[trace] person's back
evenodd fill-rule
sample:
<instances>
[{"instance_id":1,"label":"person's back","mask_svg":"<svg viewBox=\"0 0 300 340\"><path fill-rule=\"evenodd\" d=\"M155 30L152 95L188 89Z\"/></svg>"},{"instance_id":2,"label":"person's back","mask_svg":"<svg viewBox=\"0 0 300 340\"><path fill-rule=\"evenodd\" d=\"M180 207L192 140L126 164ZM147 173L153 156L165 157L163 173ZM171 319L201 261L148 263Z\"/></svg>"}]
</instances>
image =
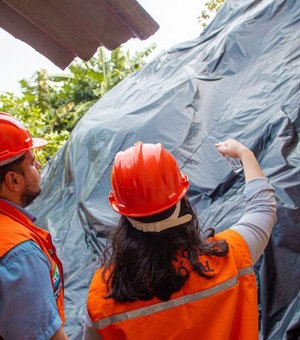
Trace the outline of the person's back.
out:
<instances>
[{"instance_id":1,"label":"person's back","mask_svg":"<svg viewBox=\"0 0 300 340\"><path fill-rule=\"evenodd\" d=\"M188 178L180 172L173 157L160 146L138 143L133 147L117 154L112 173L112 191L109 197L112 208L122 215L118 226L112 235L111 246L111 255L107 256L103 266L96 272L91 283L87 303L88 313L84 338L123 339L186 339L190 337L205 339L254 339L258 337L258 314L256 282L253 265L264 250L276 218L275 214L276 208L274 190L262 173L252 152L234 140L229 140L217 148L222 154L241 158L244 166L246 183L245 193L247 206L245 214L236 225L227 230L216 235L212 231L207 239L199 230L197 218L186 196L188 185Z\"/></svg>"}]
</instances>

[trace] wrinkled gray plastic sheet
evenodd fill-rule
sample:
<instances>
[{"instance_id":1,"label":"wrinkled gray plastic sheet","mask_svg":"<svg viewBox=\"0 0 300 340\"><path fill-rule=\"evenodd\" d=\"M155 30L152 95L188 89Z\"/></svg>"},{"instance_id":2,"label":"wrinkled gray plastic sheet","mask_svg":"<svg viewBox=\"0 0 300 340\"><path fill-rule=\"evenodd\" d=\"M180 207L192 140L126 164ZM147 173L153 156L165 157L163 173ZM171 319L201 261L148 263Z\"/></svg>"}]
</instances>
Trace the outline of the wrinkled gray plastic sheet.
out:
<instances>
[{"instance_id":1,"label":"wrinkled gray plastic sheet","mask_svg":"<svg viewBox=\"0 0 300 340\"><path fill-rule=\"evenodd\" d=\"M51 232L64 268L65 278L66 330L71 339L80 339L85 315L85 304L89 283L105 244L105 231L115 225L118 217L109 207L107 196L110 189L110 171L115 153L130 146L137 140L145 142L160 142L175 155L183 171L187 173L190 179L189 197L199 213L199 218L204 228L215 226L218 231L228 228L241 216L245 205L243 196L244 182L243 174L236 175L214 148L214 142L231 137L240 140L255 152L266 176L270 178L275 188L278 202L278 218L272 237L264 255L256 266L259 288L261 335L263 339L296 339L300 332L300 210L300 166L299 122L300 82L300 9L299 0L278 0L246 1L234 0L226 3L206 31L196 39L179 45L163 53L151 61L138 72L124 80L100 100L79 122L67 143L49 163L43 171L43 192L30 208L38 215L38 224Z\"/></svg>"}]
</instances>

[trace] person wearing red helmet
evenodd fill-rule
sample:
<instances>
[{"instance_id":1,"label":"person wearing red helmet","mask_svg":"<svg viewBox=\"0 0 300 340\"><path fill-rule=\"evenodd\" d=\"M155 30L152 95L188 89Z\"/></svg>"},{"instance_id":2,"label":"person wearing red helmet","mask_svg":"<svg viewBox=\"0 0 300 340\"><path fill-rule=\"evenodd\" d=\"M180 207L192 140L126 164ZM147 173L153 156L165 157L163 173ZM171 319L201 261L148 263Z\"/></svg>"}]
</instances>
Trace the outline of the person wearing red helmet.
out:
<instances>
[{"instance_id":1,"label":"person wearing red helmet","mask_svg":"<svg viewBox=\"0 0 300 340\"><path fill-rule=\"evenodd\" d=\"M0 338L7 339L67 339L63 329L64 314L63 301L63 275L61 263L57 257L50 236L48 232L34 225L35 217L24 208L39 195L41 190L40 175L40 164L36 161L32 150L48 144L44 139L32 138L28 130L13 116L4 112L0 112L0 283Z\"/></svg>"},{"instance_id":2,"label":"person wearing red helmet","mask_svg":"<svg viewBox=\"0 0 300 340\"><path fill-rule=\"evenodd\" d=\"M174 156L160 144L148 144L140 142L115 156L111 177L112 190L109 194L109 201L113 209L121 215L118 226L113 230L101 267L96 271L90 285L87 301L87 315L84 332L84 339L212 339L216 340L235 339L253 340L258 338L258 314L256 282L253 265L264 251L276 219L276 203L274 189L264 176L253 153L247 147L235 140L230 139L220 144L216 144L217 150L224 156L239 158L243 164L246 183L245 187L246 209L244 214L234 226L217 234L211 228L206 236L199 224L196 213L192 207L187 196L189 179L179 168Z\"/></svg>"}]
</instances>

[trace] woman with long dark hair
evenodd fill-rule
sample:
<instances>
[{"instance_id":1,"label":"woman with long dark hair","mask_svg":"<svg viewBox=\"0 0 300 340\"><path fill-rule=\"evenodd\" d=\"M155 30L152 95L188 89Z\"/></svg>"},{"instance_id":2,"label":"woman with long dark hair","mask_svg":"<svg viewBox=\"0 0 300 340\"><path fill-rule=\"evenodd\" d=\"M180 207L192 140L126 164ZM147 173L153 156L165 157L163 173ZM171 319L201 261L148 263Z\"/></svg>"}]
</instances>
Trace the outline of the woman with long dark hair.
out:
<instances>
[{"instance_id":1,"label":"woman with long dark hair","mask_svg":"<svg viewBox=\"0 0 300 340\"><path fill-rule=\"evenodd\" d=\"M199 226L196 214L187 197L189 182L188 177L179 170L176 160L161 144L145 144L138 142L132 147L116 155L111 177L112 190L109 197L111 207L121 215L118 225L112 233L102 266L97 270L91 282L87 303L87 312L84 339L189 339L247 339L252 340L258 338L258 314L256 281L253 266L263 252L268 242L276 217L276 204L274 190L263 174L253 153L243 145L235 140L230 139L216 146L219 152L224 155L241 159L243 164L246 184L245 188L246 208L244 215L234 226L216 235L212 229L205 235Z\"/></svg>"}]
</instances>

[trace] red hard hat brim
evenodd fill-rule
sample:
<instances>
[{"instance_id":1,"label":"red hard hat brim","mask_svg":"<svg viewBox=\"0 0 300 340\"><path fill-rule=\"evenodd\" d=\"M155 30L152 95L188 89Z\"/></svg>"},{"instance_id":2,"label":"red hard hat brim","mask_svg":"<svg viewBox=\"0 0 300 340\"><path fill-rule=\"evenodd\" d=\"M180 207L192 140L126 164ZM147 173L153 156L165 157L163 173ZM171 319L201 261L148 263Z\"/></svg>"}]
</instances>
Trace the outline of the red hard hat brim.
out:
<instances>
[{"instance_id":1,"label":"red hard hat brim","mask_svg":"<svg viewBox=\"0 0 300 340\"><path fill-rule=\"evenodd\" d=\"M28 148L26 148L22 150L18 153L14 155L13 156L3 160L0 160L0 166L2 166L10 163L16 160L22 156L25 152L29 150L34 149L40 148L44 146L48 143L46 140L39 138L32 138L32 146Z\"/></svg>"}]
</instances>

